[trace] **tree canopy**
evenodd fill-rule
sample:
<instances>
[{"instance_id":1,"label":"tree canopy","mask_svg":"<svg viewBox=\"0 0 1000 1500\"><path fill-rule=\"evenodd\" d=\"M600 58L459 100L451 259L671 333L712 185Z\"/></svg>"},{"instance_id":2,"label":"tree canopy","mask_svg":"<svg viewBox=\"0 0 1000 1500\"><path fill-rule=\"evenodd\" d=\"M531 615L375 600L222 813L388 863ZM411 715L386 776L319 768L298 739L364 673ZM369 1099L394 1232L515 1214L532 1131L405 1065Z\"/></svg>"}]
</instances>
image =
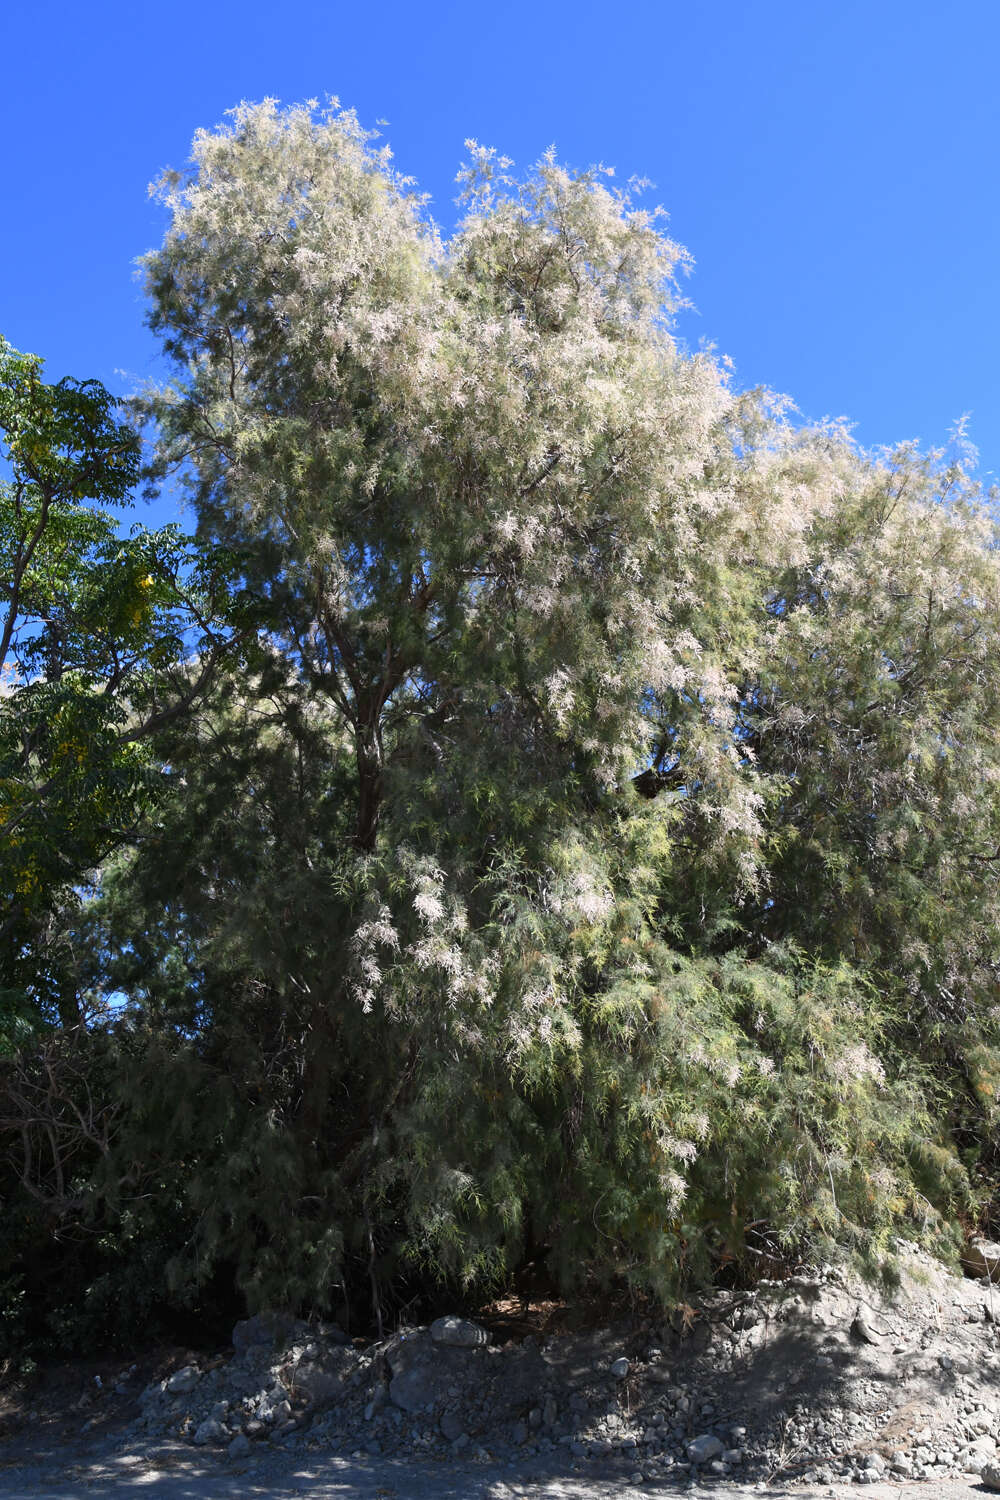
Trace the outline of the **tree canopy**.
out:
<instances>
[{"instance_id":1,"label":"tree canopy","mask_svg":"<svg viewBox=\"0 0 1000 1500\"><path fill-rule=\"evenodd\" d=\"M36 694L52 746L19 754L40 850L63 861L38 887L64 890L99 865L92 897L59 921L88 955L74 982L125 1001L120 1018L74 1044L94 1050L113 1123L75 1197L9 1167L9 1193L41 1196L59 1223L132 1216L110 1264L137 1265L155 1244L178 1300L225 1273L254 1305L337 1306L377 1319L412 1286L489 1290L542 1250L562 1285L617 1279L665 1297L726 1267L849 1250L874 1262L900 1232L953 1254L964 1222L991 1213L996 1162L1000 688L1000 585L992 496L981 491L961 432L949 451L862 452L840 424L806 425L768 391L736 392L724 360L681 344L674 325L687 256L635 194L545 156L526 174L470 141L459 225L449 237L351 112L263 103L196 137L190 167L158 185L170 220L162 247L144 258L150 321L174 374L134 406L156 437L147 479L183 485L197 523L186 580L176 535L119 542L81 499L121 497L135 479L134 442L93 387L50 387L44 464L12 423L12 610L34 610L3 732L22 735ZM90 713L78 760L95 800L75 798L68 841L50 785L68 732L50 695L72 690ZM110 829L106 790L142 742L146 791ZM67 529L17 573L44 503ZM31 396L34 366L9 357L4 415ZM9 1065L8 1094L27 1098L31 1048ZM201 644L185 647L176 612L196 600Z\"/></svg>"}]
</instances>

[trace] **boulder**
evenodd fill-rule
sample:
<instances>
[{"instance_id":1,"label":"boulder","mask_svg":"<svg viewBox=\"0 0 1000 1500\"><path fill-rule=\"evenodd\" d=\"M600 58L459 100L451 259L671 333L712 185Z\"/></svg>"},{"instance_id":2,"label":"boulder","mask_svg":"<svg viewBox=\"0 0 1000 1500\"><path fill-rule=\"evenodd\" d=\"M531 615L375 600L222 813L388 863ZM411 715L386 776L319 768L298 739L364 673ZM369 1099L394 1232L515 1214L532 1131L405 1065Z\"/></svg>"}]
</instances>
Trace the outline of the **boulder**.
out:
<instances>
[{"instance_id":1,"label":"boulder","mask_svg":"<svg viewBox=\"0 0 1000 1500\"><path fill-rule=\"evenodd\" d=\"M194 1432L193 1440L195 1444L201 1446L220 1443L228 1439L230 1435L224 1425L216 1419L210 1417L201 1423Z\"/></svg>"},{"instance_id":2,"label":"boulder","mask_svg":"<svg viewBox=\"0 0 1000 1500\"><path fill-rule=\"evenodd\" d=\"M393 1377L389 1385L389 1398L393 1405L413 1415L420 1413L426 1405L433 1403L442 1392L442 1384L429 1364L421 1361L416 1363L409 1369Z\"/></svg>"},{"instance_id":3,"label":"boulder","mask_svg":"<svg viewBox=\"0 0 1000 1500\"><path fill-rule=\"evenodd\" d=\"M187 1365L176 1371L166 1380L165 1390L172 1395L187 1394L194 1390L201 1378L201 1373L194 1365Z\"/></svg>"},{"instance_id":4,"label":"boulder","mask_svg":"<svg viewBox=\"0 0 1000 1500\"><path fill-rule=\"evenodd\" d=\"M339 1399L343 1392L345 1380L352 1366L349 1351L331 1351L315 1360L302 1360L295 1366L292 1378L294 1392L303 1397L311 1407L327 1405Z\"/></svg>"},{"instance_id":5,"label":"boulder","mask_svg":"<svg viewBox=\"0 0 1000 1500\"><path fill-rule=\"evenodd\" d=\"M484 1346L490 1342L490 1334L479 1325L471 1321L454 1316L447 1316L436 1319L430 1326L430 1336L433 1343L457 1348L472 1348Z\"/></svg>"},{"instance_id":6,"label":"boulder","mask_svg":"<svg viewBox=\"0 0 1000 1500\"><path fill-rule=\"evenodd\" d=\"M703 1464L719 1457L724 1452L724 1445L718 1437L712 1434L702 1434L687 1444L687 1456L690 1462L696 1464Z\"/></svg>"},{"instance_id":7,"label":"boulder","mask_svg":"<svg viewBox=\"0 0 1000 1500\"><path fill-rule=\"evenodd\" d=\"M961 1263L967 1275L989 1281L994 1284L1000 1284L1000 1244L977 1238L969 1241L961 1258Z\"/></svg>"}]
</instances>

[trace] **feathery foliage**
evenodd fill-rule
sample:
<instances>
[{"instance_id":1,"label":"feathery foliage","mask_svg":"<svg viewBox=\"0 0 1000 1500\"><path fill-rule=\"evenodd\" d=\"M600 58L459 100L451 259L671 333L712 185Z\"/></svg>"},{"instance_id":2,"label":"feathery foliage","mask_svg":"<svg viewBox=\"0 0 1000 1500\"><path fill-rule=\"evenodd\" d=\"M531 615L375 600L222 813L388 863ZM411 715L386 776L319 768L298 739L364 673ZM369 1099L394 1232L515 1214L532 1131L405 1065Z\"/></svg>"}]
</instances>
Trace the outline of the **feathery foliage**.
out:
<instances>
[{"instance_id":1,"label":"feathery foliage","mask_svg":"<svg viewBox=\"0 0 1000 1500\"><path fill-rule=\"evenodd\" d=\"M122 1055L113 1086L114 1140L93 1170L91 1213L130 1212L160 1237L177 1299L225 1271L252 1303L381 1310L415 1286L493 1287L543 1245L562 1284L620 1280L667 1297L697 1278L846 1249L874 1264L896 1234L922 1235L947 1255L969 1216L989 1214L996 1166L1000 617L995 523L959 435L953 453L862 453L839 426L802 427L769 392L735 393L723 361L680 345L673 329L687 257L640 202L601 171L570 172L548 154L525 175L472 142L460 179L464 217L448 239L351 112L263 103L196 137L191 166L158 186L170 219L163 247L144 258L151 319L175 376L138 405L159 436L151 481L173 473L188 490L203 560L239 559L241 610L257 641L150 735L161 776L144 836L105 864L99 896L84 911L90 986L129 1002L107 1039ZM164 1239L157 1192L178 1229Z\"/></svg>"}]
</instances>

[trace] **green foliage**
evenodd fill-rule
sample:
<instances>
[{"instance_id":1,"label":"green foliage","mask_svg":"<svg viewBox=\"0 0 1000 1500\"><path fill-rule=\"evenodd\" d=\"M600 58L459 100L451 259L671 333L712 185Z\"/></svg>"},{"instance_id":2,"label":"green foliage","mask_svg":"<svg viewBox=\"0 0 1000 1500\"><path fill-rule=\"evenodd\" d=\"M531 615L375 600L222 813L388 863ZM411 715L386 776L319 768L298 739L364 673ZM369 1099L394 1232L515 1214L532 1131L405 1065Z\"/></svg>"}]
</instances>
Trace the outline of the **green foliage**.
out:
<instances>
[{"instance_id":1,"label":"green foliage","mask_svg":"<svg viewBox=\"0 0 1000 1500\"><path fill-rule=\"evenodd\" d=\"M175 527L120 536L112 513L99 507L124 502L139 473L139 441L132 427L118 420L118 404L96 381L43 383L40 359L18 354L0 339L0 437L5 478L0 487L0 902L0 1047L28 1017L72 1024L80 1008L53 935L59 908L112 851L131 839L150 804L157 769L148 752L148 735L162 719L192 699L220 653L219 606L227 585L226 558L200 559ZM201 653L197 671L187 664L193 652Z\"/></svg>"},{"instance_id":2,"label":"green foliage","mask_svg":"<svg viewBox=\"0 0 1000 1500\"><path fill-rule=\"evenodd\" d=\"M250 1304L330 1309L362 1321L429 1287L482 1295L542 1248L564 1287L621 1282L669 1300L695 1282L849 1252L874 1272L901 1233L954 1256L964 1226L993 1212L1000 1088L996 939L1000 918L1000 575L991 497L978 489L966 453L861 453L839 427L796 428L769 392L733 393L719 361L679 347L670 329L685 255L632 198L547 156L522 178L478 146L463 173L465 218L448 243L351 114L263 104L196 138L192 169L160 184L171 225L146 267L151 317L175 376L137 406L159 434L149 478L179 473L198 516L197 556L173 534L113 541L105 521L79 508L77 474L126 441L90 388L51 388L26 438L11 425L10 516L37 517L48 484L55 529L23 576L18 674L0 720L12 841L5 856L31 982L0 989L0 1126L12 1139L42 1068L54 1073L29 1172L7 1153L4 1276L15 1318L28 1262L57 1226L92 1236L86 1285L66 1286L64 1326L99 1315L120 1283L138 1320L192 1306L228 1277ZM62 993L122 1010L83 1031L68 1028ZM67 1132L74 1108L94 1126L47 1157L45 1127ZM35 401L30 363L14 363L17 402ZM184 610L198 618L197 660L185 653ZM71 884L99 866L85 902L70 900ZM41 1015L54 1030L30 1040L22 1028Z\"/></svg>"}]
</instances>

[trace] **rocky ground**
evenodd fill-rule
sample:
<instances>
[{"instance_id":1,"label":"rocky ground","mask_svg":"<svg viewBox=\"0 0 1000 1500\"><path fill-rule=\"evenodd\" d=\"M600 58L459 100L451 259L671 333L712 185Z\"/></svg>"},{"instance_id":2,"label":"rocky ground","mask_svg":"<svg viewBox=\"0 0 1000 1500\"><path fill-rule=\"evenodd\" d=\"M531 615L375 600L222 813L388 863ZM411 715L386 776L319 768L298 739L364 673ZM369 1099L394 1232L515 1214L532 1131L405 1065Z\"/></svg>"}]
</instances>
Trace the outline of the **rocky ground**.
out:
<instances>
[{"instance_id":1,"label":"rocky ground","mask_svg":"<svg viewBox=\"0 0 1000 1500\"><path fill-rule=\"evenodd\" d=\"M261 1317L236 1325L231 1347L212 1356L172 1350L160 1362L62 1371L63 1383L9 1389L0 1398L0 1494L10 1494L30 1475L44 1493L45 1474L86 1477L193 1462L260 1482L321 1455L393 1466L438 1464L443 1472L484 1469L527 1479L534 1473L588 1474L631 1487L731 1487L898 1483L975 1476L1000 1486L1000 1292L987 1277L954 1277L928 1258L907 1253L897 1293L882 1297L837 1269L760 1284L751 1292L719 1292L662 1323L608 1326L571 1333L522 1332L507 1319L442 1318L428 1327L399 1328L381 1342L351 1343L337 1326Z\"/></svg>"}]
</instances>

